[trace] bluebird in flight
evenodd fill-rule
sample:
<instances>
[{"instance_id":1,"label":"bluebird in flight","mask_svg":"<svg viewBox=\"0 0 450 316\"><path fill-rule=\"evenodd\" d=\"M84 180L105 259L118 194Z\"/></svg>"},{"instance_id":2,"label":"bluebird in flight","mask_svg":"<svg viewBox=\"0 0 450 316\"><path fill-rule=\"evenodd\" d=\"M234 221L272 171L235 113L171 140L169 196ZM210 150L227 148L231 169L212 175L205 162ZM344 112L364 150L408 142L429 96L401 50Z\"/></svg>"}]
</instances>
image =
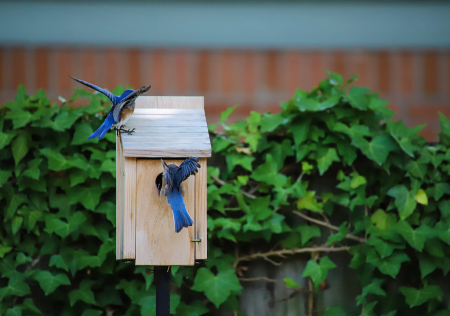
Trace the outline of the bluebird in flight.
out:
<instances>
[{"instance_id":1,"label":"bluebird in flight","mask_svg":"<svg viewBox=\"0 0 450 316\"><path fill-rule=\"evenodd\" d=\"M85 81L72 77L70 78L82 84L107 96L112 101L112 106L106 119L103 123L93 134L88 137L88 139L92 139L98 137L100 141L111 127L115 127L119 131L129 133L131 133L135 130L125 130L123 127L134 111L136 98L150 89L151 86L144 86L137 90L127 89L118 97L107 90L96 86Z\"/></svg>"},{"instance_id":2,"label":"bluebird in flight","mask_svg":"<svg viewBox=\"0 0 450 316\"><path fill-rule=\"evenodd\" d=\"M177 233L181 231L183 227L193 226L193 221L188 212L184 203L183 198L181 183L191 175L195 175L195 174L201 166L198 163L198 158L191 157L182 162L179 167L173 164L168 165L162 160L161 160L164 170L162 175L163 179L163 192L160 191L160 195L162 192L166 197L168 202L172 208L174 221L175 231Z\"/></svg>"}]
</instances>

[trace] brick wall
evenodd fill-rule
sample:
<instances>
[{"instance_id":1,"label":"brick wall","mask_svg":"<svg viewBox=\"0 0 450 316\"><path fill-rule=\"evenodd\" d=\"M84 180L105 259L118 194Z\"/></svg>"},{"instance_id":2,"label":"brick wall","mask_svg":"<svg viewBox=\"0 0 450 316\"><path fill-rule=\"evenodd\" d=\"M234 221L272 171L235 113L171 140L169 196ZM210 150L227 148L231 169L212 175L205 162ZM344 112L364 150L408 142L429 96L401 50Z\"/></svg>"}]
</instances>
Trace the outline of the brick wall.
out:
<instances>
[{"instance_id":1,"label":"brick wall","mask_svg":"<svg viewBox=\"0 0 450 316\"><path fill-rule=\"evenodd\" d=\"M428 123L421 134L431 141L438 140L435 132L439 131L438 110L450 118L450 50L308 50L245 50L225 49L221 50L161 49L73 47L0 47L0 102L12 100L19 84L24 84L29 93L34 93L40 88L44 88L51 99L56 101L59 94L67 99L72 93L72 89L81 87L67 76L71 75L109 89L119 84L127 84L135 88L147 84L152 84L151 95L204 95L208 122L213 124L218 118L220 113L228 107L240 104L232 119L244 118L251 110L262 112L278 110L278 102L292 96L296 87L308 90L315 86L325 75L324 69L340 73L346 78L359 73L358 84L380 92L382 97L389 100L391 108L397 112L396 118L402 119L409 126Z\"/></svg>"}]
</instances>

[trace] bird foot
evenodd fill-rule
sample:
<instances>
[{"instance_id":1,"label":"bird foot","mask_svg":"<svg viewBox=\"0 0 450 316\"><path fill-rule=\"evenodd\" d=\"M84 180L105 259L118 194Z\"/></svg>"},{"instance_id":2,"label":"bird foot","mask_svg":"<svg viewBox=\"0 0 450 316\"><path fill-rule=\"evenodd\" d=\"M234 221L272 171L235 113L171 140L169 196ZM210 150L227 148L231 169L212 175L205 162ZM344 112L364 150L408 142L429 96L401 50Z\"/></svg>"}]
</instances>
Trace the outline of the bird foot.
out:
<instances>
[{"instance_id":1,"label":"bird foot","mask_svg":"<svg viewBox=\"0 0 450 316\"><path fill-rule=\"evenodd\" d=\"M121 126L118 130L118 132L123 133L127 133L128 135L132 135L132 134L135 130L135 128L131 129L125 129L122 127Z\"/></svg>"}]
</instances>

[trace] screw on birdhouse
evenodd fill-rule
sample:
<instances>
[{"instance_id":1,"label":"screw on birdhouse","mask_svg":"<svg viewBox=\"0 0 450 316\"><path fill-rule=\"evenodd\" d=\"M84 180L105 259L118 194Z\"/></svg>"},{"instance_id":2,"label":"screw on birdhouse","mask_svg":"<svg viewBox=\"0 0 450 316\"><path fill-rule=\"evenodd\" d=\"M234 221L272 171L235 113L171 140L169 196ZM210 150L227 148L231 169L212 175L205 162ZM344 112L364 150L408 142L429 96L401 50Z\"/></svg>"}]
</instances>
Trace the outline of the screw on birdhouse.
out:
<instances>
[{"instance_id":1,"label":"screw on birdhouse","mask_svg":"<svg viewBox=\"0 0 450 316\"><path fill-rule=\"evenodd\" d=\"M145 268L145 273L146 275L150 275L154 273L154 270L153 270L149 268L147 268L146 270Z\"/></svg>"},{"instance_id":2,"label":"screw on birdhouse","mask_svg":"<svg viewBox=\"0 0 450 316\"><path fill-rule=\"evenodd\" d=\"M193 239L195 238L191 239L191 242L201 242L201 239Z\"/></svg>"}]
</instances>

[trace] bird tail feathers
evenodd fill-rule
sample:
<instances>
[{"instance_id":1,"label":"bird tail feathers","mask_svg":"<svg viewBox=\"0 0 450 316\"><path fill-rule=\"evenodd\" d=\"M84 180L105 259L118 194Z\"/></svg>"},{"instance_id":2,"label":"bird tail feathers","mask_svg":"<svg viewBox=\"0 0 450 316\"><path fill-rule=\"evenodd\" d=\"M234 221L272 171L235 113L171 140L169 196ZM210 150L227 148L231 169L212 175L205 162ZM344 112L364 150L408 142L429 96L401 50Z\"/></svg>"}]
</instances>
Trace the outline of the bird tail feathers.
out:
<instances>
[{"instance_id":1,"label":"bird tail feathers","mask_svg":"<svg viewBox=\"0 0 450 316\"><path fill-rule=\"evenodd\" d=\"M107 119L106 119L100 127L92 134L88 137L88 139L92 139L97 137L97 135L100 141L110 129L115 122L114 123L114 119L112 115L108 115Z\"/></svg>"},{"instance_id":2,"label":"bird tail feathers","mask_svg":"<svg viewBox=\"0 0 450 316\"><path fill-rule=\"evenodd\" d=\"M183 227L188 227L193 225L193 221L187 210L183 200L183 196L181 192L176 189L172 190L168 190L166 197L172 209L173 213L174 222L175 230L177 233L181 231Z\"/></svg>"}]
</instances>

